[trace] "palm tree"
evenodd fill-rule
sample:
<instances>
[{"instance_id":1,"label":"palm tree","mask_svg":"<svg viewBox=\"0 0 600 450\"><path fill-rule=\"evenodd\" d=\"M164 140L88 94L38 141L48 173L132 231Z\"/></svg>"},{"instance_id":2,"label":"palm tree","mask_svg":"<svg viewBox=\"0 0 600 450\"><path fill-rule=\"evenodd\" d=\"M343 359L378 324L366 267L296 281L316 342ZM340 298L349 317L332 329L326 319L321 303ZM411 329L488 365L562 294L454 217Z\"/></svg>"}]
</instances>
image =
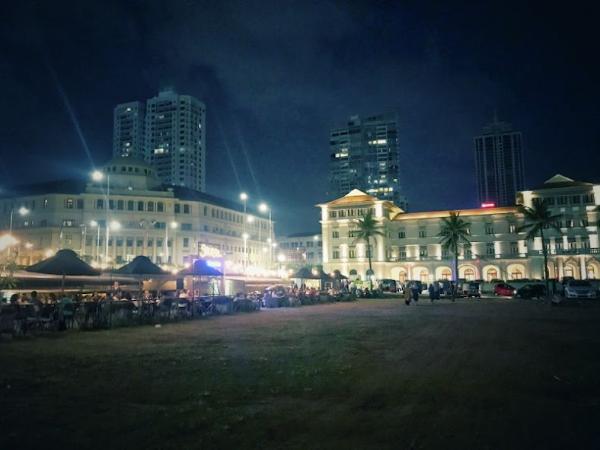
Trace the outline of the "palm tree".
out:
<instances>
[{"instance_id":1,"label":"palm tree","mask_svg":"<svg viewBox=\"0 0 600 450\"><path fill-rule=\"evenodd\" d=\"M544 234L544 229L552 228L561 233L560 227L557 222L561 218L561 214L553 215L544 200L537 198L533 200L531 207L519 205L519 212L524 215L525 223L523 226L519 227L518 231L527 231L526 238L531 241L536 237L540 236L542 243L542 252L544 260L544 275L547 295L549 295L549 277L547 247L546 238Z\"/></svg>"},{"instance_id":2,"label":"palm tree","mask_svg":"<svg viewBox=\"0 0 600 450\"><path fill-rule=\"evenodd\" d=\"M441 229L437 236L441 238L440 241L443 249L452 253L454 261L454 265L453 269L454 281L458 282L458 256L460 244L470 245L469 237L469 228L470 224L459 217L460 213L456 212L450 212L448 218L442 218L442 224ZM452 291L452 299L454 302L455 296L455 288Z\"/></svg>"},{"instance_id":3,"label":"palm tree","mask_svg":"<svg viewBox=\"0 0 600 450\"><path fill-rule=\"evenodd\" d=\"M371 243L371 239L376 240L377 236L383 237L384 233L381 229L381 224L375 220L371 212L368 212L363 218L356 221L357 227L355 237L356 237L355 241L364 241L367 245L367 255L369 267L369 283L372 290L372 283L371 276L373 273L372 266Z\"/></svg>"}]
</instances>

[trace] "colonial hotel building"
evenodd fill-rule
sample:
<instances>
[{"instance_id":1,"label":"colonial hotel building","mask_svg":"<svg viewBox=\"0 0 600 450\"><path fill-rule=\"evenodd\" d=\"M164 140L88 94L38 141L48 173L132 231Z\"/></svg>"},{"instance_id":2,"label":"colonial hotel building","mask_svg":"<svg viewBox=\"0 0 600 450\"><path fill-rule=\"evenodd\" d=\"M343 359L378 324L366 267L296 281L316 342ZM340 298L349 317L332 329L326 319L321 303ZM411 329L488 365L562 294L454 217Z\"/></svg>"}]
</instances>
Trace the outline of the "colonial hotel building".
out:
<instances>
[{"instance_id":1,"label":"colonial hotel building","mask_svg":"<svg viewBox=\"0 0 600 450\"><path fill-rule=\"evenodd\" d=\"M244 212L241 205L187 188L163 185L148 164L132 157L116 156L102 168L102 180L85 182L71 181L45 183L21 187L10 193L5 193L0 200L0 227L5 233L12 226L12 233L20 242L11 248L17 255L17 263L29 265L51 255L58 249L67 248L73 249L90 262L117 267L139 255L147 255L156 263L182 265L188 257L200 255L223 257L237 272L246 263L248 267L266 265L268 252L264 251L272 222L248 210L248 219L244 227ZM107 222L109 239L106 246ZM244 246L244 231L248 235ZM249 257L244 258L244 247Z\"/></svg>"},{"instance_id":2,"label":"colonial hotel building","mask_svg":"<svg viewBox=\"0 0 600 450\"><path fill-rule=\"evenodd\" d=\"M439 211L406 213L389 201L379 200L359 190L354 190L343 197L320 205L323 242L323 260L326 272L340 270L344 275L366 277L368 268L365 243L356 241L354 237L356 220L370 210L381 225L386 237L378 237L372 251L373 269L377 278L390 278L402 281L409 280L431 281L451 278L452 256L443 252L437 236L443 219L449 215L449 210ZM531 206L534 198L545 199L553 213L562 215L560 220L561 234L549 228L549 268L551 277L600 278L600 257L598 232L600 185L576 181L557 174L535 190L517 193L517 204ZM458 210L462 219L470 223L470 247L461 247L459 259L459 277L467 279L543 279L543 261L540 238L528 242L519 228L525 222L515 206Z\"/></svg>"}]
</instances>

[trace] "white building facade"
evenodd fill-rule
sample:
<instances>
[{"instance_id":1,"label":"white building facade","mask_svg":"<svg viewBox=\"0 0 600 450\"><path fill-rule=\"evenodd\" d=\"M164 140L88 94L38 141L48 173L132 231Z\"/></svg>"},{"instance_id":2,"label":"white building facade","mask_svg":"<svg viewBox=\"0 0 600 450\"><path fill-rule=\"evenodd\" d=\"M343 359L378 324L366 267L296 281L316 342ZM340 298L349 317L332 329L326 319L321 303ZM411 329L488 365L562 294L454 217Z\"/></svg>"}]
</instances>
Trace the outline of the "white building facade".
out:
<instances>
[{"instance_id":1,"label":"white building facade","mask_svg":"<svg viewBox=\"0 0 600 450\"><path fill-rule=\"evenodd\" d=\"M426 282L442 279L451 279L453 258L442 249L438 235L444 217L448 217L451 210L426 212L406 213L391 202L379 200L359 190L354 190L345 196L328 203L320 204L323 246L323 264L327 273L339 269L343 275L366 278L368 267L366 244L355 239L356 220L371 210L385 235L372 242L372 265L376 278L390 278L402 281L419 280ZM600 185L581 182L557 175L535 190L518 192L517 202L530 207L535 198L543 198L555 214L561 214L561 233L547 229L550 277L559 279L568 276L579 278L600 278L600 254L598 236ZM541 242L539 238L529 242L520 228L524 221L516 206L460 210L456 210L462 219L469 223L471 245L461 247L458 264L459 277L469 280L516 279L543 279L543 262Z\"/></svg>"},{"instance_id":2,"label":"white building facade","mask_svg":"<svg viewBox=\"0 0 600 450\"><path fill-rule=\"evenodd\" d=\"M44 183L18 188L0 198L0 234L9 230L11 211L13 216L12 233L20 242L12 248L19 265L30 265L63 248L73 249L83 258L93 263L117 267L139 255L149 256L155 263L182 266L189 258L208 253L222 256L232 271L240 271L244 264L264 267L268 261L261 250L267 244L271 222L248 208L247 215L254 218L244 226L244 209L240 204L181 187L164 185L155 174L154 168L142 161L131 157L115 157L103 167L103 180L86 183L74 181ZM28 212L24 215L18 214L18 210L24 208ZM243 236L244 229L248 236L245 246Z\"/></svg>"},{"instance_id":3,"label":"white building facade","mask_svg":"<svg viewBox=\"0 0 600 450\"><path fill-rule=\"evenodd\" d=\"M283 254L286 262L288 266L298 267L309 266L317 266L322 265L322 235L319 233L308 233L297 233L278 238L278 242L279 254Z\"/></svg>"}]
</instances>

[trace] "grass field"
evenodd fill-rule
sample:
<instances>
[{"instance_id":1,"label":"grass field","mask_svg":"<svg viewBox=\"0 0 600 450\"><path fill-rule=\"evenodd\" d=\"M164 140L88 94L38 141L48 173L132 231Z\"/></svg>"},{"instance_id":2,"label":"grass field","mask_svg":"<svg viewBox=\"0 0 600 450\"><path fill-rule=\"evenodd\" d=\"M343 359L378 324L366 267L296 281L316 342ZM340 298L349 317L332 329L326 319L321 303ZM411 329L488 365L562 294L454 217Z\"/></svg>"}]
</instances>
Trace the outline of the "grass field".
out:
<instances>
[{"instance_id":1,"label":"grass field","mask_svg":"<svg viewBox=\"0 0 600 450\"><path fill-rule=\"evenodd\" d=\"M76 332L0 343L0 449L33 448L161 448L414 449L526 449L600 448L600 305L556 308L541 303L495 300L444 302L406 307L400 300L366 300L358 302L266 311L166 325L161 328L143 327L93 332Z\"/></svg>"}]
</instances>

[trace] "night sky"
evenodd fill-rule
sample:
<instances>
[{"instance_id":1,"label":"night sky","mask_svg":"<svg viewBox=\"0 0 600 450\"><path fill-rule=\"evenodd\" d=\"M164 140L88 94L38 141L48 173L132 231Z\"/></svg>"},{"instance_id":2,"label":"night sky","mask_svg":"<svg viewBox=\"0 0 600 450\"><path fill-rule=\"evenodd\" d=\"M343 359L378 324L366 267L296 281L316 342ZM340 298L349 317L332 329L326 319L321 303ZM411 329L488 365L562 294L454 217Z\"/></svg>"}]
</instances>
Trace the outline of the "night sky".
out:
<instances>
[{"instance_id":1,"label":"night sky","mask_svg":"<svg viewBox=\"0 0 600 450\"><path fill-rule=\"evenodd\" d=\"M472 137L493 117L493 110L524 133L527 186L534 186L558 172L582 180L599 181L599 116L598 11L574 2L553 10L550 3L512 2L449 2L457 5L388 2L182 1L14 1L3 6L0 33L1 126L0 131L0 186L85 175L112 155L112 110L117 103L150 98L166 85L201 99L207 104L208 193L233 198L245 189L256 202L263 200L272 205L279 232L317 231L318 212L314 205L326 200L329 128L344 124L350 115L398 111L400 122L401 179L412 210L476 207Z\"/></svg>"}]
</instances>

